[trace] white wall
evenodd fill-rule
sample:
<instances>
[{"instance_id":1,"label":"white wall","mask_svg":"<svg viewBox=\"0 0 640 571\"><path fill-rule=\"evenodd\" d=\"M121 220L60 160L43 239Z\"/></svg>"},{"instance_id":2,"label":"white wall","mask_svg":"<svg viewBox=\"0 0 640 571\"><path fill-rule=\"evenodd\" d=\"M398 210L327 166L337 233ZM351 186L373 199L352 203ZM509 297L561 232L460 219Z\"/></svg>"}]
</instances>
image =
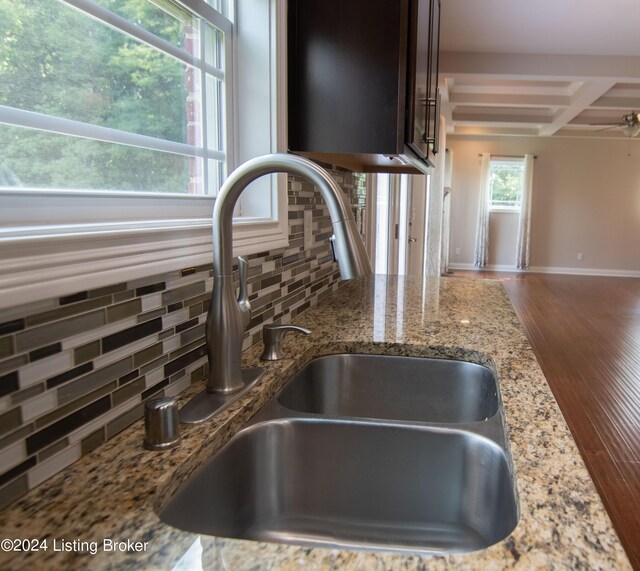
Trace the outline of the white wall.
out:
<instances>
[{"instance_id":1,"label":"white wall","mask_svg":"<svg viewBox=\"0 0 640 571\"><path fill-rule=\"evenodd\" d=\"M519 218L518 213L496 212L491 212L489 216L489 246L488 253L490 264L501 266L513 266L515 262L516 252L516 245L518 225Z\"/></svg>"},{"instance_id":2,"label":"white wall","mask_svg":"<svg viewBox=\"0 0 640 571\"><path fill-rule=\"evenodd\" d=\"M568 269L576 272L615 273L640 272L640 139L621 140L517 137L466 138L449 135L447 145L454 153L452 184L450 258L452 264L472 264L478 202L480 171L479 153L518 155L529 153L536 155L532 205L532 222L531 267L546 270ZM490 220L489 265L514 265L517 215L493 213ZM584 253L583 261L578 261L578 253Z\"/></svg>"}]
</instances>

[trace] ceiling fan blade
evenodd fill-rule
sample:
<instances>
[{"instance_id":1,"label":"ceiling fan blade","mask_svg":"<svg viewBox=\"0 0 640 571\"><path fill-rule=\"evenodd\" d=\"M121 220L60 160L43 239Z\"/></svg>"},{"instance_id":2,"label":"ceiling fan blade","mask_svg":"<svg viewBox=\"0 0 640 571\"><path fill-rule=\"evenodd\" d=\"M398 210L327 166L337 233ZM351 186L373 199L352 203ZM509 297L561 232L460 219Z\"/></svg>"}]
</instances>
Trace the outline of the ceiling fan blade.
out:
<instances>
[{"instance_id":1,"label":"ceiling fan blade","mask_svg":"<svg viewBox=\"0 0 640 571\"><path fill-rule=\"evenodd\" d=\"M593 126L608 126L615 127L624 126L624 123L616 122L598 122L596 123L589 123L586 125Z\"/></svg>"},{"instance_id":2,"label":"ceiling fan blade","mask_svg":"<svg viewBox=\"0 0 640 571\"><path fill-rule=\"evenodd\" d=\"M595 132L602 132L621 127L623 125L617 124L613 125L610 125L610 126L595 130Z\"/></svg>"}]
</instances>

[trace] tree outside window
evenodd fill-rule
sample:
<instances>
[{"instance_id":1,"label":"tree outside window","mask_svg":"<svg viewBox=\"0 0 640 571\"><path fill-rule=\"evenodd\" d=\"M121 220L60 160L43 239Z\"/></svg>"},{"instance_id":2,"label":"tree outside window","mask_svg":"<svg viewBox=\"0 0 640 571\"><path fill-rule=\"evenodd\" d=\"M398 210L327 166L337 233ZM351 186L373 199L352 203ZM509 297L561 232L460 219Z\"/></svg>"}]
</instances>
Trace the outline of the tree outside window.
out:
<instances>
[{"instance_id":1,"label":"tree outside window","mask_svg":"<svg viewBox=\"0 0 640 571\"><path fill-rule=\"evenodd\" d=\"M489 179L491 200L490 204L492 210L500 209L507 210L519 210L520 208L524 179L524 160L517 158L510 159L502 158L492 159L490 165L490 175Z\"/></svg>"},{"instance_id":2,"label":"tree outside window","mask_svg":"<svg viewBox=\"0 0 640 571\"><path fill-rule=\"evenodd\" d=\"M105 9L164 42L154 46L94 18L68 4L54 0L0 0L0 40L3 46L0 61L0 105L8 114L15 110L13 123L0 124L0 186L11 188L129 191L194 194L215 193L224 173L224 160L213 160L214 152L221 156L225 149L218 132L222 132L219 101L221 78L213 75L220 67L221 36L217 30L179 5L168 0L93 0L96 7ZM203 132L202 102L203 84L210 89L208 118L204 123L212 128L208 134ZM73 134L74 129L89 126L110 129L115 134L112 141L103 129L94 136ZM59 123L47 123L47 117L55 118ZM207 169L211 180L205 183ZM144 138L125 138L130 134ZM166 52L157 46L168 46Z\"/></svg>"}]
</instances>

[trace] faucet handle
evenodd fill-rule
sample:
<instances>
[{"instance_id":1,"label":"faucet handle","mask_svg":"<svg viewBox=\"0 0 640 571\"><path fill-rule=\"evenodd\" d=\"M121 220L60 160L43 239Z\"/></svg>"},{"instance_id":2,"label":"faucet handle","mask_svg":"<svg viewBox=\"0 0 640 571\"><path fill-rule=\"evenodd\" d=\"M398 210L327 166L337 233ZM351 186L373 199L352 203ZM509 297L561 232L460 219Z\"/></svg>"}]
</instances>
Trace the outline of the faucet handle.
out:
<instances>
[{"instance_id":1,"label":"faucet handle","mask_svg":"<svg viewBox=\"0 0 640 571\"><path fill-rule=\"evenodd\" d=\"M238 256L239 286L238 307L241 312L244 330L248 327L251 319L251 306L249 300L247 279L248 277L248 262L244 257Z\"/></svg>"},{"instance_id":2,"label":"faucet handle","mask_svg":"<svg viewBox=\"0 0 640 571\"><path fill-rule=\"evenodd\" d=\"M338 258L336 254L336 238L335 233L328 238L328 239L331 249L333 260L334 262L338 262Z\"/></svg>"},{"instance_id":3,"label":"faucet handle","mask_svg":"<svg viewBox=\"0 0 640 571\"><path fill-rule=\"evenodd\" d=\"M300 332L307 335L312 332L308 329L303 327L292 325L277 325L272 324L263 326L263 336L264 350L260 358L262 360L267 360L272 361L282 359L286 357L281 347L282 342L285 334L290 331Z\"/></svg>"}]
</instances>

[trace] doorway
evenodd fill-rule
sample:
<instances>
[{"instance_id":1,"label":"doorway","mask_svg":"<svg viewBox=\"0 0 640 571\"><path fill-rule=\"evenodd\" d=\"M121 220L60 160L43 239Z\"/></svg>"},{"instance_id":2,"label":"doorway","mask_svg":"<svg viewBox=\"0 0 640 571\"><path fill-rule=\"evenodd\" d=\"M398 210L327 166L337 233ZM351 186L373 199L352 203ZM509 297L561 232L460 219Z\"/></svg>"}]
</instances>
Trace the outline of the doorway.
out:
<instances>
[{"instance_id":1,"label":"doorway","mask_svg":"<svg viewBox=\"0 0 640 571\"><path fill-rule=\"evenodd\" d=\"M428 191L429 177L424 175L414 175L379 173L369 175L367 181L369 186L367 195L373 208L368 209L370 233L369 251L376 274L414 275L424 275L424 252L426 217L426 198Z\"/></svg>"}]
</instances>

